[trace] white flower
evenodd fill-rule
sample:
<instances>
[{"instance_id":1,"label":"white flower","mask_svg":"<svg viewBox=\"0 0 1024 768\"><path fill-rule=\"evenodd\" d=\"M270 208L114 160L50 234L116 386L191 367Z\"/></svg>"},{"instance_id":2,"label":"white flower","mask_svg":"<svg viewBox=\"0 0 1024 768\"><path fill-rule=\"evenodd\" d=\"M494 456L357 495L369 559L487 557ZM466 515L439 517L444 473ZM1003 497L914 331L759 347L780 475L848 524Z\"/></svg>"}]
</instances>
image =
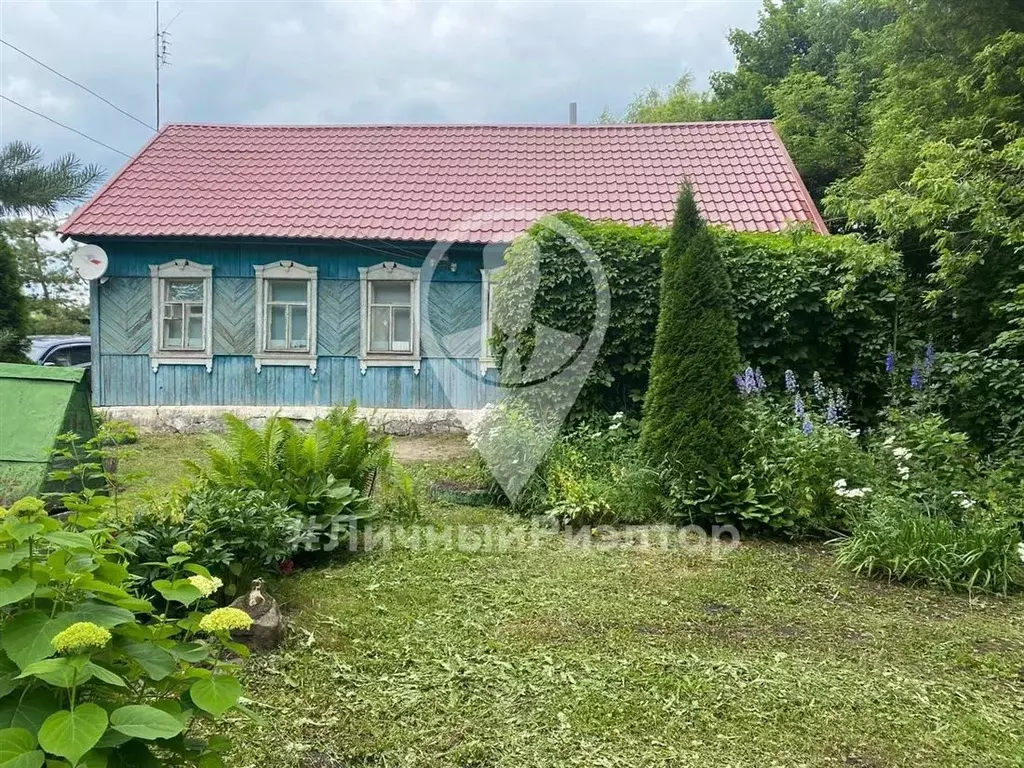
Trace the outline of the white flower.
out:
<instances>
[{"instance_id":1,"label":"white flower","mask_svg":"<svg viewBox=\"0 0 1024 768\"><path fill-rule=\"evenodd\" d=\"M1020 543L1019 545L1018 543L1018 553L1022 562L1024 562L1024 543Z\"/></svg>"},{"instance_id":2,"label":"white flower","mask_svg":"<svg viewBox=\"0 0 1024 768\"><path fill-rule=\"evenodd\" d=\"M975 504L975 502L968 498L964 497L959 500L959 505L964 509L971 509Z\"/></svg>"},{"instance_id":3,"label":"white flower","mask_svg":"<svg viewBox=\"0 0 1024 768\"><path fill-rule=\"evenodd\" d=\"M893 436L888 436L883 442L883 446L885 447L889 447L893 444L895 439Z\"/></svg>"},{"instance_id":4,"label":"white flower","mask_svg":"<svg viewBox=\"0 0 1024 768\"><path fill-rule=\"evenodd\" d=\"M621 422L617 422L613 424L609 427L609 431L613 431L616 430L622 426Z\"/></svg>"},{"instance_id":5,"label":"white flower","mask_svg":"<svg viewBox=\"0 0 1024 768\"><path fill-rule=\"evenodd\" d=\"M912 458L913 456L912 452L908 449L902 447L892 448L892 453L897 459L904 460Z\"/></svg>"},{"instance_id":6,"label":"white flower","mask_svg":"<svg viewBox=\"0 0 1024 768\"><path fill-rule=\"evenodd\" d=\"M847 488L847 481L841 478L836 480L833 486L836 491Z\"/></svg>"},{"instance_id":7,"label":"white flower","mask_svg":"<svg viewBox=\"0 0 1024 768\"><path fill-rule=\"evenodd\" d=\"M908 467L902 464L897 466L897 472L902 480L908 480L910 471Z\"/></svg>"},{"instance_id":8,"label":"white flower","mask_svg":"<svg viewBox=\"0 0 1024 768\"><path fill-rule=\"evenodd\" d=\"M848 431L849 436L854 439L858 438L859 437L861 433L859 429L853 429Z\"/></svg>"}]
</instances>

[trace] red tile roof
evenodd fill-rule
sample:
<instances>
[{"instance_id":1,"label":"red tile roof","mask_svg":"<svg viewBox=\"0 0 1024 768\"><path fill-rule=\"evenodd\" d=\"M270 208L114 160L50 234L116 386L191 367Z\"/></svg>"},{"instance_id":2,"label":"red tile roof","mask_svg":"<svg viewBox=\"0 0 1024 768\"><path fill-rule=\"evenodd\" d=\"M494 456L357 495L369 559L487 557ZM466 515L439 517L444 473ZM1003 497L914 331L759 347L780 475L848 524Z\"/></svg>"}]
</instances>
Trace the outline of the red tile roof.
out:
<instances>
[{"instance_id":1,"label":"red tile roof","mask_svg":"<svg viewBox=\"0 0 1024 768\"><path fill-rule=\"evenodd\" d=\"M708 220L740 230L777 231L793 221L810 221L819 232L826 228L770 121L742 121L680 124L594 126L243 126L176 124L165 126L95 197L71 217L60 231L68 236L162 236L430 240L501 243L543 214L571 209L589 218L669 224L679 183L688 179Z\"/></svg>"}]
</instances>

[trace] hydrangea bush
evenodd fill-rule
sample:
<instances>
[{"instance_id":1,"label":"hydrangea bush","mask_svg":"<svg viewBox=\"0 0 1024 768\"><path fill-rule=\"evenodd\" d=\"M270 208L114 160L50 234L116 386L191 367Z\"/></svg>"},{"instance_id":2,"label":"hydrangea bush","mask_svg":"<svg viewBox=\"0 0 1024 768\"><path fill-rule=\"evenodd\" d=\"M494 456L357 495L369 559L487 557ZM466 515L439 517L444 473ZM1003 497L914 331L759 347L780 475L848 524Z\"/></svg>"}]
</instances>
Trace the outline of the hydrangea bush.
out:
<instances>
[{"instance_id":1,"label":"hydrangea bush","mask_svg":"<svg viewBox=\"0 0 1024 768\"><path fill-rule=\"evenodd\" d=\"M47 516L42 500L26 497L0 513L0 764L14 768L101 766L222 766L220 755L228 744L222 736L202 737L195 728L200 721L217 718L232 710L245 710L235 664L225 656L245 657L248 649L231 641L230 631L250 627L250 616L234 609L199 610L221 585L206 569L189 561L187 546L177 547L172 566L180 569L181 577L158 585L165 604L183 609L184 617L176 621L132 592L132 579L126 567L124 551L115 545L110 531L98 525L100 510L83 503L66 523Z\"/></svg>"}]
</instances>

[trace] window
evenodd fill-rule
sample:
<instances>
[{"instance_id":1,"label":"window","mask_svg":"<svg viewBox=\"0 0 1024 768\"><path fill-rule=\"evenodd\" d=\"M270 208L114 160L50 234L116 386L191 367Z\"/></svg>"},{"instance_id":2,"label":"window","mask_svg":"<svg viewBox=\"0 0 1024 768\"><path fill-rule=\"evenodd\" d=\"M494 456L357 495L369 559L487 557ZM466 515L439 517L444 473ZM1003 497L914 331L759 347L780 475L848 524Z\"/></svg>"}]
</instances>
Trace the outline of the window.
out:
<instances>
[{"instance_id":1,"label":"window","mask_svg":"<svg viewBox=\"0 0 1024 768\"><path fill-rule=\"evenodd\" d=\"M89 363L91 359L91 347L86 344L79 344L75 345L70 345L60 346L48 354L43 363L45 365L49 365L65 367L71 367L84 365Z\"/></svg>"},{"instance_id":2,"label":"window","mask_svg":"<svg viewBox=\"0 0 1024 768\"><path fill-rule=\"evenodd\" d=\"M151 265L150 269L152 285L153 305L152 325L153 333L151 361L154 372L163 364L205 364L208 371L212 370L212 266L196 264L186 260L178 260L161 265Z\"/></svg>"},{"instance_id":3,"label":"window","mask_svg":"<svg viewBox=\"0 0 1024 768\"><path fill-rule=\"evenodd\" d=\"M409 365L418 374L420 369L419 318L419 269L390 262L385 262L374 267L360 268L361 292L361 370L364 374L369 366L384 365Z\"/></svg>"},{"instance_id":4,"label":"window","mask_svg":"<svg viewBox=\"0 0 1024 768\"><path fill-rule=\"evenodd\" d=\"M490 340L494 332L493 316L494 312L494 290L495 286L494 279L502 268L498 267L494 269L481 269L482 295L481 294L482 310L481 333L480 372L484 376L489 368L494 368L496 364Z\"/></svg>"},{"instance_id":5,"label":"window","mask_svg":"<svg viewBox=\"0 0 1024 768\"><path fill-rule=\"evenodd\" d=\"M305 365L315 374L317 363L316 311L317 289L317 268L284 261L272 264L256 266L256 299L257 303L256 322L257 351L255 358L256 370L260 371L263 365Z\"/></svg>"}]
</instances>

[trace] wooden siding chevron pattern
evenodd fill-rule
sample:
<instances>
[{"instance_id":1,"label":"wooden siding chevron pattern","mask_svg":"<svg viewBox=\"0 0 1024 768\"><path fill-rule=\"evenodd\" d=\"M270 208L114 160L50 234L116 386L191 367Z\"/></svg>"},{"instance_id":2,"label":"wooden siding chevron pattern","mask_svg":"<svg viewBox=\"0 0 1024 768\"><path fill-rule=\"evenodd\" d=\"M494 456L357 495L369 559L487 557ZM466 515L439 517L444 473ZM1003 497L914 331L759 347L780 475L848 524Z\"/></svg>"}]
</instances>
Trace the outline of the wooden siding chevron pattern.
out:
<instances>
[{"instance_id":1,"label":"wooden siding chevron pattern","mask_svg":"<svg viewBox=\"0 0 1024 768\"><path fill-rule=\"evenodd\" d=\"M102 354L149 354L152 339L151 312L151 284L149 278L112 278L99 289L100 309L100 349Z\"/></svg>"},{"instance_id":2,"label":"wooden siding chevron pattern","mask_svg":"<svg viewBox=\"0 0 1024 768\"><path fill-rule=\"evenodd\" d=\"M423 355L430 357L475 358L480 356L482 315L481 302L481 283L432 282L428 289L424 286L421 291L427 290L428 314L423 317L424 327L429 320L434 339L423 336Z\"/></svg>"},{"instance_id":3,"label":"wooden siding chevron pattern","mask_svg":"<svg viewBox=\"0 0 1024 768\"><path fill-rule=\"evenodd\" d=\"M318 306L318 354L330 356L355 356L359 354L360 335L359 322L360 315L359 282L350 280L318 280Z\"/></svg>"},{"instance_id":4,"label":"wooden siding chevron pattern","mask_svg":"<svg viewBox=\"0 0 1024 768\"><path fill-rule=\"evenodd\" d=\"M213 351L215 355L252 355L255 350L255 280L242 278L214 278L213 283L213 313L214 317L213 334Z\"/></svg>"}]
</instances>

